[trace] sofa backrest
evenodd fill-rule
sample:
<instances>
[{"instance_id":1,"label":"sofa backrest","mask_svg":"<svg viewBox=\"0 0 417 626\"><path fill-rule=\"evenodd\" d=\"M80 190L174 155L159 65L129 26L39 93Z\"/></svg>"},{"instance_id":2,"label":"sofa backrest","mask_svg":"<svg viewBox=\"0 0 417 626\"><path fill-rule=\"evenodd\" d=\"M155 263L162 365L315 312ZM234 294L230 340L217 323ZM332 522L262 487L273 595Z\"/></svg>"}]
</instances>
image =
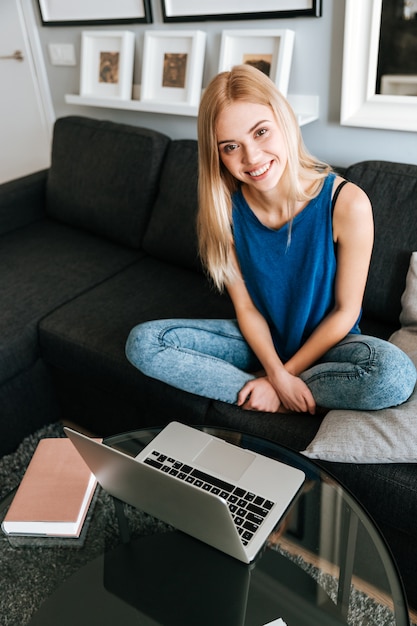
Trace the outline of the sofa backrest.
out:
<instances>
[{"instance_id":1,"label":"sofa backrest","mask_svg":"<svg viewBox=\"0 0 417 626\"><path fill-rule=\"evenodd\" d=\"M360 186L368 194L373 207L375 226L375 240L368 281L364 301L364 314L387 325L398 327L401 308L401 296L405 288L406 277L412 252L417 250L417 165L380 161L365 161L346 168L345 177Z\"/></svg>"},{"instance_id":2,"label":"sofa backrest","mask_svg":"<svg viewBox=\"0 0 417 626\"><path fill-rule=\"evenodd\" d=\"M143 241L143 248L148 254L165 261L191 269L201 269L197 248L196 219L198 204L197 192L198 170L198 149L196 140L175 140L169 145L161 174L158 193Z\"/></svg>"},{"instance_id":3,"label":"sofa backrest","mask_svg":"<svg viewBox=\"0 0 417 626\"><path fill-rule=\"evenodd\" d=\"M49 216L73 226L84 229L130 247L139 249L156 194L162 162L170 140L167 136L155 131L133 126L76 116L70 116L56 120L54 130L51 166L47 183L47 200L46 209Z\"/></svg>"}]
</instances>

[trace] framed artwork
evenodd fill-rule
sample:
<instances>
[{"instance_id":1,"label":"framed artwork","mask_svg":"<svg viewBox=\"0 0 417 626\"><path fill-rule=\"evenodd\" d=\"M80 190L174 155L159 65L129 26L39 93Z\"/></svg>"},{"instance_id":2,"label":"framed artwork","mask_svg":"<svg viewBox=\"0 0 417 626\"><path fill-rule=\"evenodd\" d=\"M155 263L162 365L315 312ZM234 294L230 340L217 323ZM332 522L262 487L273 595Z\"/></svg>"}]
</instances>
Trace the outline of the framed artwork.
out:
<instances>
[{"instance_id":1,"label":"framed artwork","mask_svg":"<svg viewBox=\"0 0 417 626\"><path fill-rule=\"evenodd\" d=\"M46 26L95 24L138 23L148 23L152 22L152 17L150 0L38 0L42 24Z\"/></svg>"},{"instance_id":2,"label":"framed artwork","mask_svg":"<svg viewBox=\"0 0 417 626\"><path fill-rule=\"evenodd\" d=\"M130 31L82 31L81 57L80 95L86 97L112 98L130 100L132 96L133 68L135 35Z\"/></svg>"},{"instance_id":3,"label":"framed artwork","mask_svg":"<svg viewBox=\"0 0 417 626\"><path fill-rule=\"evenodd\" d=\"M383 5L382 0L369 0L365 3L361 0L346 0L345 7L345 21L343 63L341 108L341 124L348 126L386 129L417 132L417 95L392 95L376 93L378 58L382 12Z\"/></svg>"},{"instance_id":4,"label":"framed artwork","mask_svg":"<svg viewBox=\"0 0 417 626\"><path fill-rule=\"evenodd\" d=\"M253 65L270 77L284 96L287 96L291 66L295 33L290 29L276 30L226 30L222 32L220 53L219 72L229 70L235 65L242 64L248 64Z\"/></svg>"},{"instance_id":5,"label":"framed artwork","mask_svg":"<svg viewBox=\"0 0 417 626\"><path fill-rule=\"evenodd\" d=\"M322 13L322 0L258 0L254 2L250 0L161 0L163 17L164 22L179 22L213 20L271 19L294 17L320 17Z\"/></svg>"},{"instance_id":6,"label":"framed artwork","mask_svg":"<svg viewBox=\"0 0 417 626\"><path fill-rule=\"evenodd\" d=\"M142 72L141 101L151 101L177 103L184 103L193 106L198 105L201 95L206 36L204 31L145 31Z\"/></svg>"}]
</instances>

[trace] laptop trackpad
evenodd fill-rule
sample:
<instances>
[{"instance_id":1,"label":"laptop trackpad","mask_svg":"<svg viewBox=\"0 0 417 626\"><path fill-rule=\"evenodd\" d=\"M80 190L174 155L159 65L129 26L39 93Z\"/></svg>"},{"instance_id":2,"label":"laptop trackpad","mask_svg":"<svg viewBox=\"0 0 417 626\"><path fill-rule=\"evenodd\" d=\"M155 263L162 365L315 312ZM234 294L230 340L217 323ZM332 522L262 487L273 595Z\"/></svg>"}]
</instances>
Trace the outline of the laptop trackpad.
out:
<instances>
[{"instance_id":1,"label":"laptop trackpad","mask_svg":"<svg viewBox=\"0 0 417 626\"><path fill-rule=\"evenodd\" d=\"M237 481L250 465L257 456L249 452L216 440L212 440L194 459L201 467L219 473L233 481Z\"/></svg>"}]
</instances>

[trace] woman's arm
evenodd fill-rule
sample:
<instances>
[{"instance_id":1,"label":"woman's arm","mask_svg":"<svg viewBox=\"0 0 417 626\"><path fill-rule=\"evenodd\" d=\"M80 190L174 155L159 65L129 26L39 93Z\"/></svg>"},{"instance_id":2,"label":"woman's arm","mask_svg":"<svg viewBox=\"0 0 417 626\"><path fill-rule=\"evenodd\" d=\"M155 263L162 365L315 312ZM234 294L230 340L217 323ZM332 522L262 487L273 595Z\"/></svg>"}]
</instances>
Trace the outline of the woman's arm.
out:
<instances>
[{"instance_id":1,"label":"woman's arm","mask_svg":"<svg viewBox=\"0 0 417 626\"><path fill-rule=\"evenodd\" d=\"M334 308L297 352L285 365L286 370L297 376L313 364L331 348L346 336L354 325L360 313L369 267L373 244L373 221L371 204L365 193L357 185L347 184L338 198L334 211L333 222L333 230L334 240L337 246L337 268L335 282L335 304Z\"/></svg>"},{"instance_id":2,"label":"woman's arm","mask_svg":"<svg viewBox=\"0 0 417 626\"><path fill-rule=\"evenodd\" d=\"M301 379L288 373L285 368L276 351L268 325L264 318L254 305L246 287L233 249L233 259L238 277L233 284L229 284L227 288L233 303L241 332L264 367L266 376L259 377L247 383L242 389L238 397L238 405L246 409L273 412L277 412L282 405L293 410L315 412L315 403L311 392ZM285 395L289 395L293 398L289 406L282 401L281 394L285 391Z\"/></svg>"}]
</instances>

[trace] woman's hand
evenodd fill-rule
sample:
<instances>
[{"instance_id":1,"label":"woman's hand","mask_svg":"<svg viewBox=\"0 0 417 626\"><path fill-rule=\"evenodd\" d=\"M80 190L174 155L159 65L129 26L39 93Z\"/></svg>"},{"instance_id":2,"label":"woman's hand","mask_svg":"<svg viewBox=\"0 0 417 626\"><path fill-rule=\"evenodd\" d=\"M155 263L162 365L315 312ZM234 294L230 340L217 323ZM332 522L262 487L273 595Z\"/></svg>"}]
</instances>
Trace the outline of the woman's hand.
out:
<instances>
[{"instance_id":1,"label":"woman's hand","mask_svg":"<svg viewBox=\"0 0 417 626\"><path fill-rule=\"evenodd\" d=\"M237 405L247 410L270 412L276 412L279 410L281 402L275 390L265 375L254 379L247 382L241 390L238 395Z\"/></svg>"},{"instance_id":2,"label":"woman's hand","mask_svg":"<svg viewBox=\"0 0 417 626\"><path fill-rule=\"evenodd\" d=\"M294 412L307 412L311 414L315 414L316 408L316 404L313 396L310 390L304 381L300 378L290 373L283 367L274 377L271 383L279 396L282 405L288 410Z\"/></svg>"},{"instance_id":3,"label":"woman's hand","mask_svg":"<svg viewBox=\"0 0 417 626\"><path fill-rule=\"evenodd\" d=\"M293 412L307 412L314 414L316 409L316 405L311 392L308 387L300 378L289 373L283 369L274 385L271 382L268 377L264 376L254 379L245 384L238 396L237 405L247 410L271 412L282 412L285 410Z\"/></svg>"}]
</instances>

